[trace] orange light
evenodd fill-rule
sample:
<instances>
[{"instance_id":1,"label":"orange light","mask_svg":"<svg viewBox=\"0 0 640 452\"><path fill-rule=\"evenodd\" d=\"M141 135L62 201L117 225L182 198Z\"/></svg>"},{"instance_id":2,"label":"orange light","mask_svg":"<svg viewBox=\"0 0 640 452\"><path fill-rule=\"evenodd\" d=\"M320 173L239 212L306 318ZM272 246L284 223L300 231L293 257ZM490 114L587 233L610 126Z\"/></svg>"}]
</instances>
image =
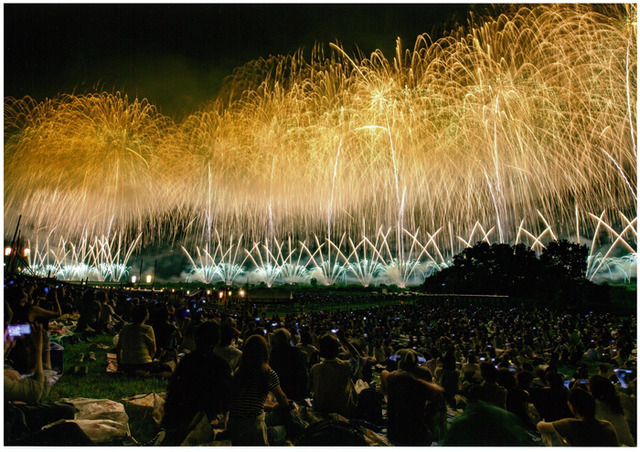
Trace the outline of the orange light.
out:
<instances>
[{"instance_id":1,"label":"orange light","mask_svg":"<svg viewBox=\"0 0 640 452\"><path fill-rule=\"evenodd\" d=\"M220 291L222 292L219 292L219 297L221 300L224 296L224 292Z\"/></svg>"},{"instance_id":2,"label":"orange light","mask_svg":"<svg viewBox=\"0 0 640 452\"><path fill-rule=\"evenodd\" d=\"M241 289L239 292L239 296L242 297L246 296L245 295L245 291Z\"/></svg>"},{"instance_id":3,"label":"orange light","mask_svg":"<svg viewBox=\"0 0 640 452\"><path fill-rule=\"evenodd\" d=\"M10 256L11 252L12 252L12 248L10 247L6 247L5 250L5 256Z\"/></svg>"},{"instance_id":4,"label":"orange light","mask_svg":"<svg viewBox=\"0 0 640 452\"><path fill-rule=\"evenodd\" d=\"M24 248L23 253L24 256L29 256L30 254L30 249L28 248Z\"/></svg>"}]
</instances>

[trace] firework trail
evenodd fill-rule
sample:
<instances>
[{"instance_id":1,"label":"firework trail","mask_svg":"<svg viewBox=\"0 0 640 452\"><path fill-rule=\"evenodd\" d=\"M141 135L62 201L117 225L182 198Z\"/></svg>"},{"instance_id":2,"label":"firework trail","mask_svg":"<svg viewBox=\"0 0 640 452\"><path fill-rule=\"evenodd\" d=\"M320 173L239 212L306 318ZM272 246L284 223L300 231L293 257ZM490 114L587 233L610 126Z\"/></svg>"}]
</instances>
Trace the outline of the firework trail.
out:
<instances>
[{"instance_id":1,"label":"firework trail","mask_svg":"<svg viewBox=\"0 0 640 452\"><path fill-rule=\"evenodd\" d=\"M388 59L379 50L366 57L349 57L339 45L316 46L307 58L302 52L252 61L232 72L219 96L180 123L162 115L146 101L132 100L120 94L64 95L39 103L29 98L5 100L5 224L15 224L19 215L35 231L55 231L67 239L116 231L133 241L143 231L146 244L178 241L188 247L209 247L214 232L223 237L244 237L246 249L267 239L271 248L276 240L312 243L318 238L361 237L364 222L370 229L363 234L372 237L382 228L396 228L387 244L401 256L418 242L402 233L421 231L442 250L473 236L477 225L495 225L489 240L513 243L523 236L538 238L552 225L557 236L575 237L577 228L593 231L601 225L592 215L606 210L636 219L637 30L635 5L561 5L513 6L495 17L470 17L468 25L435 40L423 34L409 50L398 40L395 55ZM374 261L357 276L367 282L376 267ZM617 227L629 225L612 214ZM427 234L448 227L448 234ZM331 245L322 252L334 254Z\"/></svg>"}]
</instances>

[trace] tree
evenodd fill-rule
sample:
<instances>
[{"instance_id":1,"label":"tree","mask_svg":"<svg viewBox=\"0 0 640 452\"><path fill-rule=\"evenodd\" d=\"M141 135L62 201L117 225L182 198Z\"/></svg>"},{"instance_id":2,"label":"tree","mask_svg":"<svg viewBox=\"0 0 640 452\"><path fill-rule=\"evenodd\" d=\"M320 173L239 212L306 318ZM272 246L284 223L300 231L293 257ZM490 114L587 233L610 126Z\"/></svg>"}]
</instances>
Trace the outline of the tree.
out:
<instances>
[{"instance_id":1,"label":"tree","mask_svg":"<svg viewBox=\"0 0 640 452\"><path fill-rule=\"evenodd\" d=\"M573 280L583 279L586 273L588 250L586 246L569 242L564 240L550 242L540 257L540 261L547 274L552 277Z\"/></svg>"}]
</instances>

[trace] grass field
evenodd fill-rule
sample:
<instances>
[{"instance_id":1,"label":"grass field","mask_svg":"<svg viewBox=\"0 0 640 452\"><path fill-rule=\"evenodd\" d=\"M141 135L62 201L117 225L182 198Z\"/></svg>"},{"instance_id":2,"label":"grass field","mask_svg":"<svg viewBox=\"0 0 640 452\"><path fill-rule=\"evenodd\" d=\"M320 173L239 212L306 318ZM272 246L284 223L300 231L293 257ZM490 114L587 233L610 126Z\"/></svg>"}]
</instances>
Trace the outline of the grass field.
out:
<instances>
[{"instance_id":1,"label":"grass field","mask_svg":"<svg viewBox=\"0 0 640 452\"><path fill-rule=\"evenodd\" d=\"M122 375L107 374L106 370L107 364L106 354L115 352L112 336L104 334L90 338L90 342L70 343L63 341L64 351L64 373L51 389L44 402L53 402L65 398L78 398L82 397L100 399L108 399L119 402L124 398L152 392L160 393L166 391L167 380L156 378L134 378ZM128 411L131 434L138 442L143 444L154 437L159 430L157 424L150 418L144 418ZM73 375L69 373L73 366L88 366L88 375ZM97 361L88 361L89 352L94 352ZM101 349L98 344L106 345L110 349ZM82 352L85 357L81 363L79 357Z\"/></svg>"}]
</instances>

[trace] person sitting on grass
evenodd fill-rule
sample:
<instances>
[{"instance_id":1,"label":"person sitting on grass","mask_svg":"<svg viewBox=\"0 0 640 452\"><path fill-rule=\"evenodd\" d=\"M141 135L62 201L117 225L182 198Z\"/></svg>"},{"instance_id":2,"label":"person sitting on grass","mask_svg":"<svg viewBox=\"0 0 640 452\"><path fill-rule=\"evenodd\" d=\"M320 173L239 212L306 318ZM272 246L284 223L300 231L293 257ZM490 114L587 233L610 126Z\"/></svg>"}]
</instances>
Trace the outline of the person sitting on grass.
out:
<instances>
[{"instance_id":1,"label":"person sitting on grass","mask_svg":"<svg viewBox=\"0 0 640 452\"><path fill-rule=\"evenodd\" d=\"M480 394L480 399L486 402L494 405L506 411L507 390L497 384L499 373L492 363L487 362L483 362L480 366L481 375L483 379L483 381L480 386L482 390Z\"/></svg>"},{"instance_id":2,"label":"person sitting on grass","mask_svg":"<svg viewBox=\"0 0 640 452\"><path fill-rule=\"evenodd\" d=\"M149 319L149 312L145 304L139 304L134 307L132 311L132 323L126 323L120 332L117 347L118 368L128 374L133 374L144 377L150 376L150 374L157 374L161 376L166 376L172 371L168 365L159 363L153 361L153 357L156 352L156 345L153 327L144 323Z\"/></svg>"},{"instance_id":3,"label":"person sitting on grass","mask_svg":"<svg viewBox=\"0 0 640 452\"><path fill-rule=\"evenodd\" d=\"M279 328L274 332L271 343L271 349L269 366L279 375L281 385L283 390L291 400L300 401L308 397L308 371L306 365L306 358L304 352L291 344L291 336L289 332L286 328Z\"/></svg>"},{"instance_id":4,"label":"person sitting on grass","mask_svg":"<svg viewBox=\"0 0 640 452\"><path fill-rule=\"evenodd\" d=\"M630 447L635 447L635 443L630 431L629 424L624 414L618 395L616 394L614 385L606 378L600 375L592 375L589 380L589 385L590 391L596 402L596 410L595 415L597 419L605 420L611 423L616 430L617 437L622 445Z\"/></svg>"},{"instance_id":5,"label":"person sitting on grass","mask_svg":"<svg viewBox=\"0 0 640 452\"><path fill-rule=\"evenodd\" d=\"M94 334L99 325L102 308L101 304L96 298L96 293L93 289L87 288L81 299L79 307L80 318L78 320L76 332L81 332L87 334Z\"/></svg>"},{"instance_id":6,"label":"person sitting on grass","mask_svg":"<svg viewBox=\"0 0 640 452\"><path fill-rule=\"evenodd\" d=\"M381 377L381 389L388 397L388 436L394 445L403 446L412 446L429 445L434 441L440 440L446 428L446 405L443 388L435 384L431 383L432 377L428 369L418 366L418 355L413 349L401 349L399 353L401 357L398 363L398 370L391 372L383 371Z\"/></svg>"},{"instance_id":7,"label":"person sitting on grass","mask_svg":"<svg viewBox=\"0 0 640 452\"><path fill-rule=\"evenodd\" d=\"M595 416L596 408L596 403L592 396L586 391L580 388L575 388L570 391L568 401L569 408L577 419L567 418L551 422L540 421L537 425L537 429L540 433L552 434L556 433L567 441L570 446L578 447L583 446L618 446L618 440L615 429L610 422L598 420Z\"/></svg>"},{"instance_id":8,"label":"person sitting on grass","mask_svg":"<svg viewBox=\"0 0 640 452\"><path fill-rule=\"evenodd\" d=\"M214 347L218 344L220 337L220 328L216 322L210 321L200 324L195 333L196 350L188 354L182 359L171 377L167 389L167 395L162 422L162 427L168 432L163 445L174 446L180 445L188 433L187 428L197 413L204 412L210 421L218 414L228 412L231 400L232 377L231 370L226 361L214 353Z\"/></svg>"},{"instance_id":9,"label":"person sitting on grass","mask_svg":"<svg viewBox=\"0 0 640 452\"><path fill-rule=\"evenodd\" d=\"M61 315L61 311L57 297L51 297L54 303L53 310L45 309L29 302L29 297L23 289L19 288L17 291L17 295L11 308L13 313L12 322L15 324L27 324L34 325L39 323L43 325L48 324L48 320L57 318ZM33 371L35 367L35 352L30 341L26 338L22 337L17 337L14 346L9 353L8 358L11 362L14 369L21 373L29 373ZM49 352L48 346L44 348L48 362Z\"/></svg>"},{"instance_id":10,"label":"person sitting on grass","mask_svg":"<svg viewBox=\"0 0 640 452\"><path fill-rule=\"evenodd\" d=\"M546 376L549 386L538 390L535 405L540 415L545 421L550 422L565 418L571 417L571 412L568 407L567 403L569 391L564 385L563 376L556 372L549 372Z\"/></svg>"},{"instance_id":11,"label":"person sitting on grass","mask_svg":"<svg viewBox=\"0 0 640 452\"><path fill-rule=\"evenodd\" d=\"M338 413L349 418L354 411L356 403L354 386L351 377L351 370L349 362L338 359L341 347L335 335L327 332L319 341L321 362L311 367L309 380L313 395L313 404L314 410L323 413Z\"/></svg>"},{"instance_id":12,"label":"person sitting on grass","mask_svg":"<svg viewBox=\"0 0 640 452\"><path fill-rule=\"evenodd\" d=\"M233 372L238 368L242 354L241 350L232 344L233 341L239 334L238 330L229 322L224 322L221 327L221 336L220 343L214 347L214 352L228 363Z\"/></svg>"},{"instance_id":13,"label":"person sitting on grass","mask_svg":"<svg viewBox=\"0 0 640 452\"><path fill-rule=\"evenodd\" d=\"M318 359L319 354L318 349L314 345L314 336L312 336L311 332L307 330L301 332L300 337L300 344L296 345L305 353L305 360L307 368L309 369L318 362L319 358Z\"/></svg>"},{"instance_id":14,"label":"person sitting on grass","mask_svg":"<svg viewBox=\"0 0 640 452\"><path fill-rule=\"evenodd\" d=\"M437 368L434 377L436 378L437 382L445 391L444 396L446 401L452 408L456 407L455 395L459 392L459 387L460 373L456 367L456 360L454 354L450 352L446 352L442 358L442 367Z\"/></svg>"},{"instance_id":15,"label":"person sitting on grass","mask_svg":"<svg viewBox=\"0 0 640 452\"><path fill-rule=\"evenodd\" d=\"M233 446L280 446L284 444L287 433L285 426L284 413L289 413L291 408L288 398L281 389L278 374L269 367L269 351L267 342L262 335L252 335L245 341L240 365L233 377L228 428ZM264 406L269 392L276 398L278 409L272 411L265 415Z\"/></svg>"},{"instance_id":16,"label":"person sitting on grass","mask_svg":"<svg viewBox=\"0 0 640 452\"><path fill-rule=\"evenodd\" d=\"M4 378L4 396L5 400L4 413L4 445L34 445L38 443L37 437L43 426L62 419L73 419L75 412L73 406L63 403L41 404L41 400L48 388L46 379L44 375L42 354L43 344L43 327L39 324L34 324L31 334L23 339L30 341L35 352L35 370L32 376L22 378L19 373L5 365ZM5 347L5 357L15 342L15 338L9 335L7 330L8 322L6 322L4 343ZM62 445L66 439L60 438L56 444ZM11 314L5 312L5 318L11 318Z\"/></svg>"},{"instance_id":17,"label":"person sitting on grass","mask_svg":"<svg viewBox=\"0 0 640 452\"><path fill-rule=\"evenodd\" d=\"M533 442L515 415L490 403L479 400L484 391L482 386L478 385L471 388L469 392L468 402L462 414L452 420L441 444L445 446L532 446Z\"/></svg>"}]
</instances>

